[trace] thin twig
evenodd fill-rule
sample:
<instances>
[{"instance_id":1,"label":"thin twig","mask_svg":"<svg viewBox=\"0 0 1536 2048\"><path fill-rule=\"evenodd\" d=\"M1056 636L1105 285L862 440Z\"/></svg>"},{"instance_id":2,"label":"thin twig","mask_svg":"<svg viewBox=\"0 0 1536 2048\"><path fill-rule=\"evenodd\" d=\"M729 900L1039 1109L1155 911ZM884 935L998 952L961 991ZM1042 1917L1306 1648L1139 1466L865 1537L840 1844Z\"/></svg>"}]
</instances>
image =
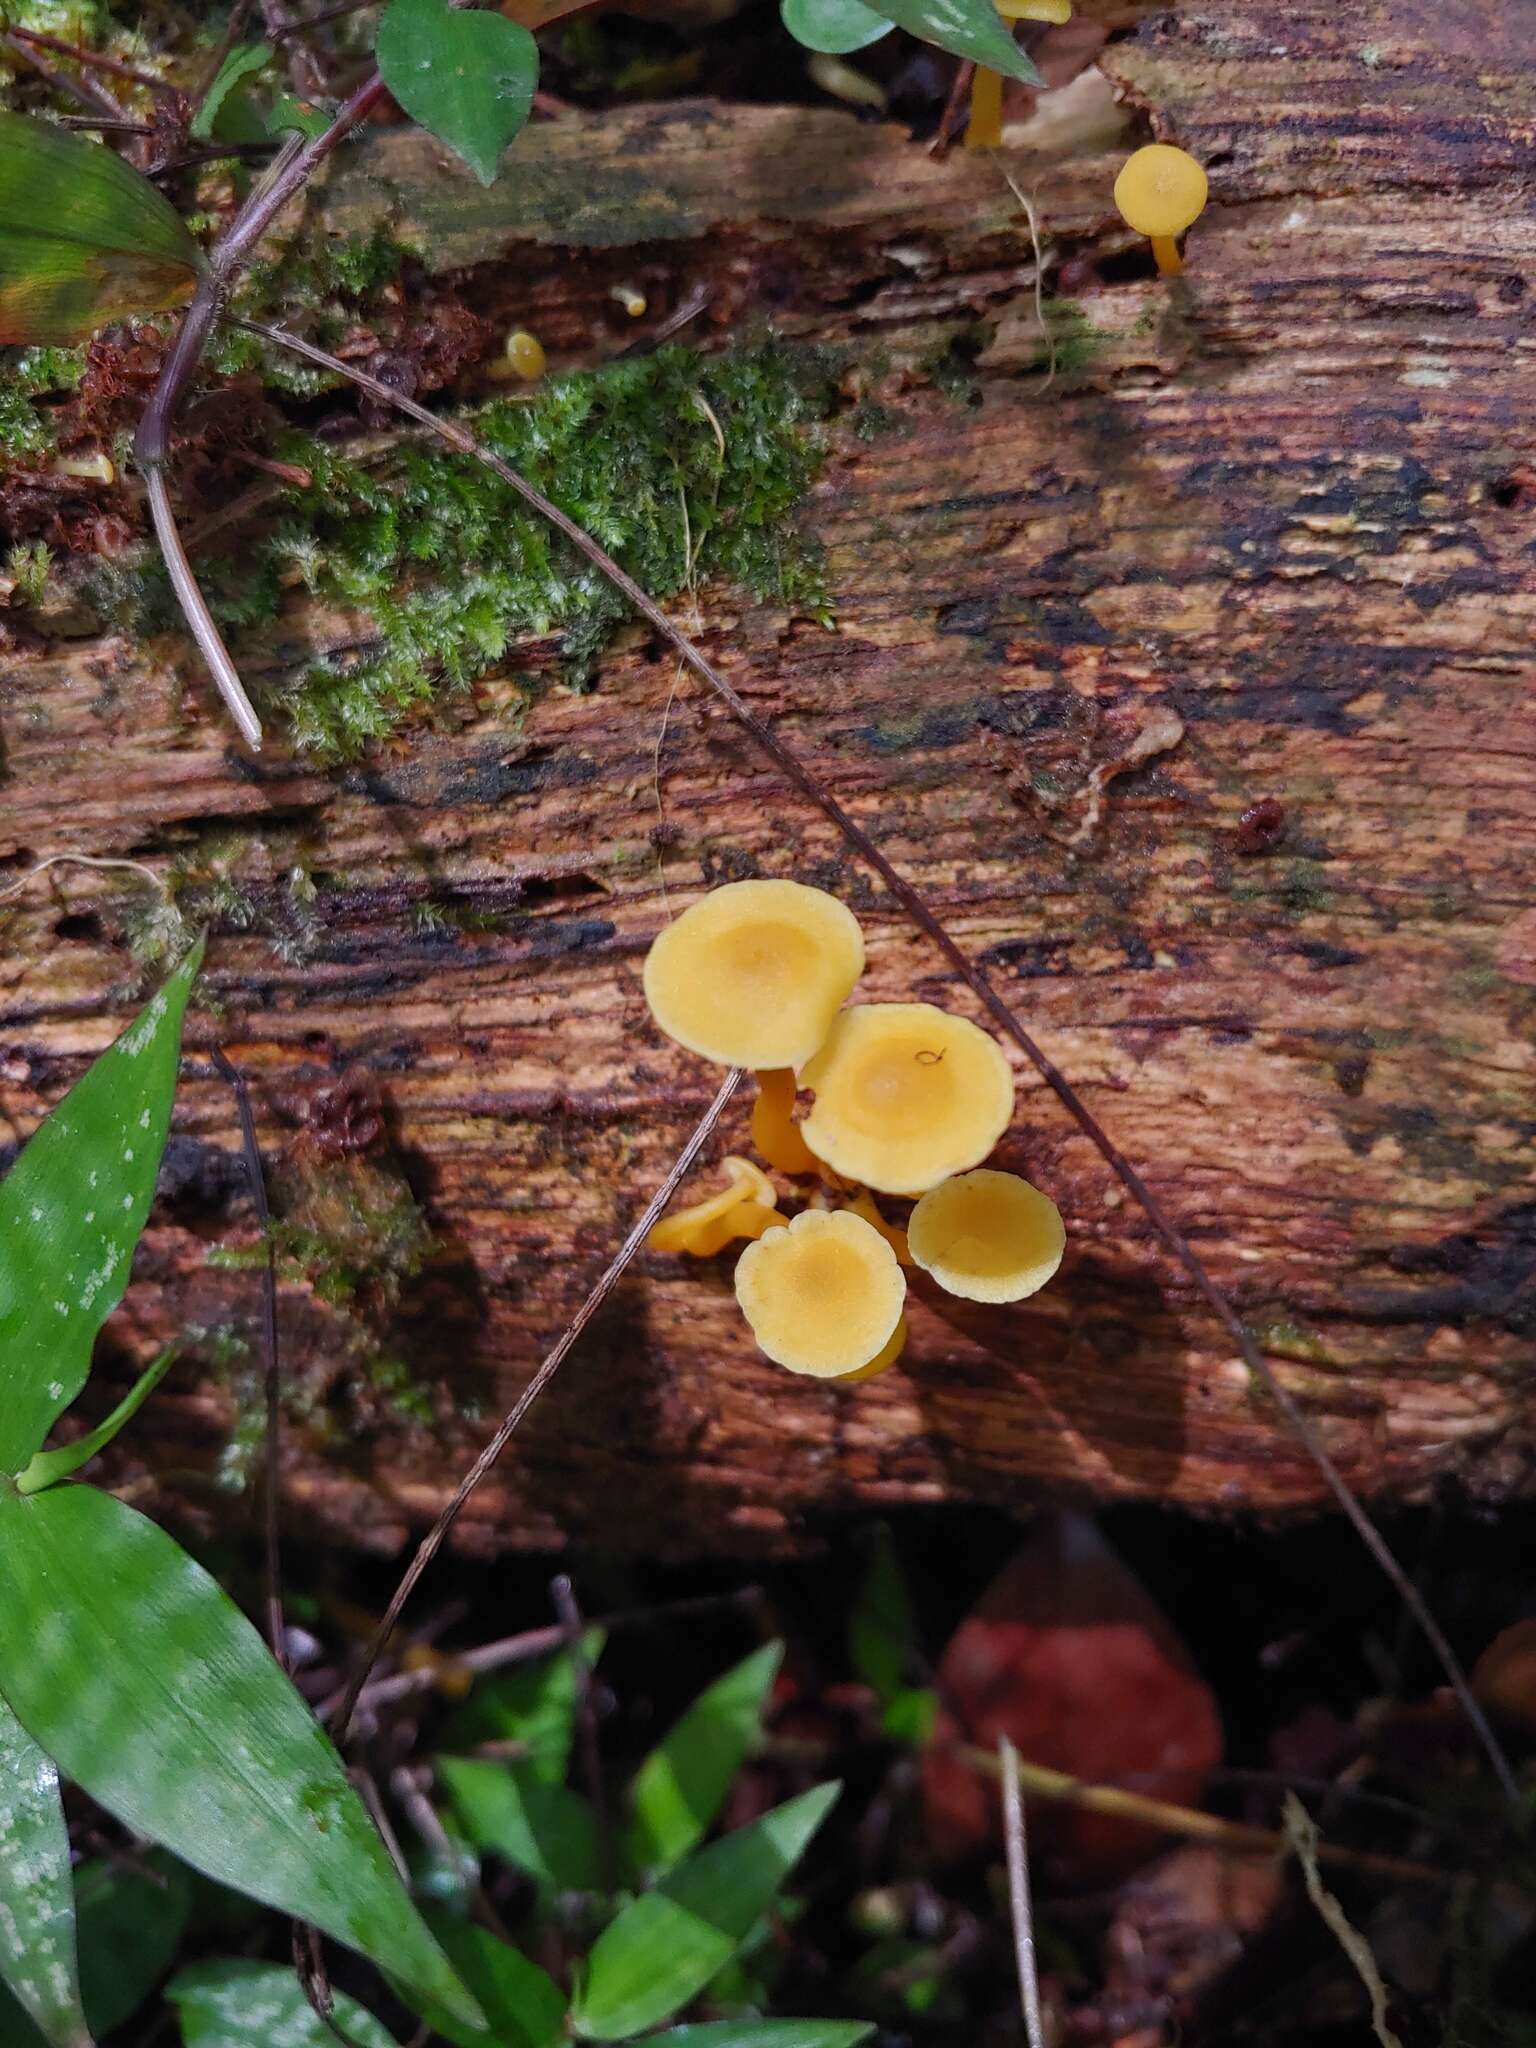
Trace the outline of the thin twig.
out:
<instances>
[{"instance_id":1,"label":"thin twig","mask_svg":"<svg viewBox=\"0 0 1536 2048\"><path fill-rule=\"evenodd\" d=\"M342 1703L334 1735L338 1746L344 1741L360 1693L411 1594L438 1551L467 1501L496 1463L529 1410L544 1391L584 1331L612 1293L709 1138L743 1078L743 1069L731 1069L659 1187L604 1271L493 1436L466 1473L416 1551L387 1608Z\"/></svg>"},{"instance_id":2,"label":"thin twig","mask_svg":"<svg viewBox=\"0 0 1536 2048\"><path fill-rule=\"evenodd\" d=\"M267 1634L274 1657L285 1670L289 1668L283 1610L280 1533L281 1418L280 1413L280 1363L276 1255L264 1174L248 1081L217 1045L212 1050L213 1065L234 1093L242 1137L246 1171L265 1253L262 1282L265 1415L264 1473L264 1549Z\"/></svg>"},{"instance_id":3,"label":"thin twig","mask_svg":"<svg viewBox=\"0 0 1536 2048\"><path fill-rule=\"evenodd\" d=\"M1005 1842L1013 1939L1023 2018L1028 2048L1045 2048L1032 1914L1024 1801L1016 1749L1006 1735L998 1736L1004 1810Z\"/></svg>"},{"instance_id":4,"label":"thin twig","mask_svg":"<svg viewBox=\"0 0 1536 2048\"><path fill-rule=\"evenodd\" d=\"M1015 1765L1022 1788L1034 1797L1145 1826L1154 1831L1208 1843L1223 1853L1235 1855L1285 1855L1291 1844L1281 1832L1135 1793L1116 1786L1090 1783L1053 1769L1016 1758ZM1322 1860L1385 1880L1450 1887L1460 1874L1401 1858L1324 1843L1318 1851ZM991 1750L958 1745L953 1752L986 1776L1002 1776L998 1758Z\"/></svg>"},{"instance_id":5,"label":"thin twig","mask_svg":"<svg viewBox=\"0 0 1536 2048\"><path fill-rule=\"evenodd\" d=\"M368 6L376 4L376 0L341 0L341 4L328 7L301 18L290 20L286 25L271 30L271 41L279 44L289 38L330 22L364 10Z\"/></svg>"},{"instance_id":6,"label":"thin twig","mask_svg":"<svg viewBox=\"0 0 1536 2048\"><path fill-rule=\"evenodd\" d=\"M146 879L163 898L168 896L165 883L156 872L137 860L122 858L95 857L69 853L62 853L50 856L37 863L0 892L0 902L4 902L22 893L35 879L56 866L76 865L100 871L118 869L132 871Z\"/></svg>"},{"instance_id":7,"label":"thin twig","mask_svg":"<svg viewBox=\"0 0 1536 2048\"><path fill-rule=\"evenodd\" d=\"M962 107L966 103L977 66L973 60L962 60L957 66L935 136L927 151L931 159L941 162L947 156Z\"/></svg>"},{"instance_id":8,"label":"thin twig","mask_svg":"<svg viewBox=\"0 0 1536 2048\"><path fill-rule=\"evenodd\" d=\"M99 70L157 92L174 90L165 79L136 68L100 52L93 51L46 32L17 27L10 31L10 36L30 46L61 55L89 70Z\"/></svg>"},{"instance_id":9,"label":"thin twig","mask_svg":"<svg viewBox=\"0 0 1536 2048\"><path fill-rule=\"evenodd\" d=\"M123 110L113 96L89 74L79 79L58 70L38 52L21 39L22 32L11 30L0 34L0 45L27 64L44 84L75 99L77 103L110 119L120 118Z\"/></svg>"},{"instance_id":10,"label":"thin twig","mask_svg":"<svg viewBox=\"0 0 1536 2048\"><path fill-rule=\"evenodd\" d=\"M1139 1206L1300 1442L1362 1542L1420 1625L1513 1810L1520 1811L1520 1792L1509 1761L1444 1632L1335 1463L1317 1430L1273 1369L1180 1228L1139 1173L1111 1139L1069 1081L1018 1019L984 970L962 950L919 891L778 733L748 705L729 681L650 596L581 527L502 459L454 422L443 420L380 380L277 328L241 320L236 324L341 376L436 432L441 439L487 467L570 540L615 586L721 700L786 780L814 805L879 876L910 919L937 949L1002 1031L1025 1056Z\"/></svg>"},{"instance_id":11,"label":"thin twig","mask_svg":"<svg viewBox=\"0 0 1536 2048\"><path fill-rule=\"evenodd\" d=\"M179 328L135 434L134 457L147 482L153 522L179 602L206 662L246 742L255 750L261 745L261 727L191 570L172 515L164 478L175 417L232 287L267 227L304 185L315 168L374 107L386 90L376 72L359 87L320 136L285 148L246 200L213 252Z\"/></svg>"},{"instance_id":12,"label":"thin twig","mask_svg":"<svg viewBox=\"0 0 1536 2048\"><path fill-rule=\"evenodd\" d=\"M571 1579L563 1573L552 1581L551 1594L561 1626L576 1682L575 1707L585 1789L595 1817L598 1851L598 1872L603 1893L614 1891L616 1864L611 1822L606 1799L599 1735L593 1692L593 1674L584 1646L584 1624Z\"/></svg>"}]
</instances>

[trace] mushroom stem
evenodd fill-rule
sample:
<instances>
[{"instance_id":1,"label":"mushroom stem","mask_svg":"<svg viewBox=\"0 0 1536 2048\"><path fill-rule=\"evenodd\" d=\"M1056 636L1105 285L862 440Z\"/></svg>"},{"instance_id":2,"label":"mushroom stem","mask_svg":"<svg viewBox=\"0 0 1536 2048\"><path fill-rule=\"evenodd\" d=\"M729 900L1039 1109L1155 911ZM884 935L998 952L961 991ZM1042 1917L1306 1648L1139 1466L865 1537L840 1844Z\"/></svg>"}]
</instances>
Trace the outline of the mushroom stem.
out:
<instances>
[{"instance_id":1,"label":"mushroom stem","mask_svg":"<svg viewBox=\"0 0 1536 2048\"><path fill-rule=\"evenodd\" d=\"M989 67L978 65L972 83L969 118L964 140L965 146L972 149L995 148L1002 143L1002 75Z\"/></svg>"},{"instance_id":2,"label":"mushroom stem","mask_svg":"<svg viewBox=\"0 0 1536 2048\"><path fill-rule=\"evenodd\" d=\"M1159 273L1165 275L1178 275L1184 270L1184 261L1175 236L1154 235L1149 238Z\"/></svg>"},{"instance_id":3,"label":"mushroom stem","mask_svg":"<svg viewBox=\"0 0 1536 2048\"><path fill-rule=\"evenodd\" d=\"M874 1227L891 1247L902 1267L910 1267L915 1263L910 1252L906 1232L886 1220L868 1189L860 1189L844 1206Z\"/></svg>"},{"instance_id":4,"label":"mushroom stem","mask_svg":"<svg viewBox=\"0 0 1536 2048\"><path fill-rule=\"evenodd\" d=\"M821 1164L806 1143L793 1116L796 1094L795 1074L790 1068L760 1070L755 1074L758 1090L751 1117L751 1137L754 1148L771 1167L790 1175L816 1174Z\"/></svg>"},{"instance_id":5,"label":"mushroom stem","mask_svg":"<svg viewBox=\"0 0 1536 2048\"><path fill-rule=\"evenodd\" d=\"M878 1376L898 1361L905 1348L908 1335L907 1318L903 1315L884 1347L865 1365L851 1372L835 1376L831 1384L844 1386L865 1382Z\"/></svg>"}]
</instances>

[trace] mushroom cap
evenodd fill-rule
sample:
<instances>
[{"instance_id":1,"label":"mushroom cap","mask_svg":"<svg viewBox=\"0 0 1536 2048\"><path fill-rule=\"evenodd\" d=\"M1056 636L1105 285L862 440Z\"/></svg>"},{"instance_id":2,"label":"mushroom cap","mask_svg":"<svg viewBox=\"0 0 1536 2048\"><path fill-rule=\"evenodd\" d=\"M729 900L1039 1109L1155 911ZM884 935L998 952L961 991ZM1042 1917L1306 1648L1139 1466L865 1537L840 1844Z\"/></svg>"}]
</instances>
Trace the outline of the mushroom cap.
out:
<instances>
[{"instance_id":1,"label":"mushroom cap","mask_svg":"<svg viewBox=\"0 0 1536 2048\"><path fill-rule=\"evenodd\" d=\"M815 1105L801 1128L814 1153L847 1179L890 1193L920 1193L985 1159L1012 1118L1015 1081L998 1043L970 1021L922 1003L861 1005L838 1015L822 1048L801 1072L802 1083L815 1090Z\"/></svg>"},{"instance_id":2,"label":"mushroom cap","mask_svg":"<svg viewBox=\"0 0 1536 2048\"><path fill-rule=\"evenodd\" d=\"M909 1219L908 1242L913 1259L950 1293L976 1302L997 1303L1017 1301L1037 1292L1056 1272L1065 1250L1065 1232L1060 1213L1049 1197L1017 1175L983 1167L948 1179L921 1197Z\"/></svg>"},{"instance_id":3,"label":"mushroom cap","mask_svg":"<svg viewBox=\"0 0 1536 2048\"><path fill-rule=\"evenodd\" d=\"M864 967L864 945L859 925L845 905L825 891L785 880L755 880L723 885L703 897L660 933L647 955L643 976L646 999L660 1028L683 1046L716 1063L762 1069L797 1067L817 1050Z\"/></svg>"},{"instance_id":4,"label":"mushroom cap","mask_svg":"<svg viewBox=\"0 0 1536 2048\"><path fill-rule=\"evenodd\" d=\"M898 1362L904 1351L909 1335L906 1317L904 1313L899 1319L894 1331L880 1351L867 1364L848 1373L837 1376L836 1383L840 1385L856 1384L876 1378Z\"/></svg>"},{"instance_id":5,"label":"mushroom cap","mask_svg":"<svg viewBox=\"0 0 1536 2048\"><path fill-rule=\"evenodd\" d=\"M1004 19L1041 21L1063 25L1072 18L1072 0L996 0L997 11Z\"/></svg>"},{"instance_id":6,"label":"mushroom cap","mask_svg":"<svg viewBox=\"0 0 1536 2048\"><path fill-rule=\"evenodd\" d=\"M1157 143L1144 146L1129 157L1118 174L1114 188L1115 203L1129 227L1147 237L1179 236L1201 214L1207 202L1208 182L1204 169L1190 154L1175 146Z\"/></svg>"},{"instance_id":7,"label":"mushroom cap","mask_svg":"<svg viewBox=\"0 0 1536 2048\"><path fill-rule=\"evenodd\" d=\"M726 1227L737 1220L735 1212L740 1209L775 1211L778 1197L771 1181L753 1161L733 1154L724 1158L727 1182L717 1193L663 1217L653 1227L646 1240L649 1250L711 1256L738 1235L760 1235L752 1224L760 1219L748 1217L745 1231Z\"/></svg>"},{"instance_id":8,"label":"mushroom cap","mask_svg":"<svg viewBox=\"0 0 1536 2048\"><path fill-rule=\"evenodd\" d=\"M771 1360L791 1371L819 1378L839 1378L859 1371L880 1356L901 1323L906 1293L906 1279L888 1243L868 1223L846 1211L806 1210L788 1225L747 1246L738 1260L735 1277L736 1297L760 1347Z\"/></svg>"}]
</instances>

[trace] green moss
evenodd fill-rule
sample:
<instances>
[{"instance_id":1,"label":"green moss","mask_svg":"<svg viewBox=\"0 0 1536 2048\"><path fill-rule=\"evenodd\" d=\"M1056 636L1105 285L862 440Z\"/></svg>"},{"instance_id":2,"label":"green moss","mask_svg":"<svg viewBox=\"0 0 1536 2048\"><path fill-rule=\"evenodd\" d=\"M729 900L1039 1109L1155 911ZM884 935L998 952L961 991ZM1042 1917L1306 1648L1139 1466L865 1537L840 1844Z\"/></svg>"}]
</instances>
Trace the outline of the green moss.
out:
<instances>
[{"instance_id":1,"label":"green moss","mask_svg":"<svg viewBox=\"0 0 1536 2048\"><path fill-rule=\"evenodd\" d=\"M66 395L77 388L84 370L84 349L33 347L22 349L0 349L0 456L14 460L45 455L56 446L48 399Z\"/></svg>"},{"instance_id":2,"label":"green moss","mask_svg":"<svg viewBox=\"0 0 1536 2048\"><path fill-rule=\"evenodd\" d=\"M1089 371L1108 344L1115 342L1119 337L1097 328L1078 303L1070 298L1048 297L1041 302L1046 334L1033 368L1054 369L1057 376L1069 382Z\"/></svg>"},{"instance_id":3,"label":"green moss","mask_svg":"<svg viewBox=\"0 0 1536 2048\"><path fill-rule=\"evenodd\" d=\"M6 571L13 583L13 601L34 608L43 603L52 559L50 548L40 540L27 544L16 544L8 553Z\"/></svg>"},{"instance_id":4,"label":"green moss","mask_svg":"<svg viewBox=\"0 0 1536 2048\"><path fill-rule=\"evenodd\" d=\"M286 585L299 582L325 604L372 618L379 640L362 652L310 665L282 695L298 746L324 757L350 756L429 707L442 689L463 689L489 670L517 637L558 632L566 679L590 686L600 654L628 609L613 588L569 543L480 465L429 444L396 444L376 458L350 456L311 434L292 433L277 452L312 476L310 487L288 491L275 530L231 566L214 593L222 618L234 626L276 617ZM823 456L819 423L832 406L831 366L825 356L770 342L704 358L678 346L596 371L552 378L526 400L496 400L468 418L472 430L588 530L651 595L663 600L711 576L739 585L759 599L826 618L829 601L819 552L793 523Z\"/></svg>"}]
</instances>

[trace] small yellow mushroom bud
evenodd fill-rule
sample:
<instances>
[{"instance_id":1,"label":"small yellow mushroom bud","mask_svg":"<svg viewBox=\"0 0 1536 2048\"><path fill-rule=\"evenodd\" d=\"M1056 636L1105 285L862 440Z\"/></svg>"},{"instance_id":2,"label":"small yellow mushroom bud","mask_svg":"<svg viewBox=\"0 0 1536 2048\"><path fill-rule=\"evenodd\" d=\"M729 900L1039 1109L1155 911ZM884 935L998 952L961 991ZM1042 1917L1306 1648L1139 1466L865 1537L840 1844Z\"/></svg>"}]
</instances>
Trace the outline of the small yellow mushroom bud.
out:
<instances>
[{"instance_id":1,"label":"small yellow mushroom bud","mask_svg":"<svg viewBox=\"0 0 1536 2048\"><path fill-rule=\"evenodd\" d=\"M659 934L646 959L643 980L646 999L659 1027L686 1048L719 1064L763 1070L798 1067L821 1046L840 1007L864 968L863 940L857 921L840 901L829 893L790 881L756 880L723 885L702 898Z\"/></svg>"},{"instance_id":2,"label":"small yellow mushroom bud","mask_svg":"<svg viewBox=\"0 0 1536 2048\"><path fill-rule=\"evenodd\" d=\"M728 1156L723 1162L728 1176L725 1186L715 1194L662 1219L652 1229L646 1242L651 1250L710 1258L739 1238L759 1239L767 1230L784 1226L785 1219L776 1212L777 1195L770 1181L754 1163L738 1156Z\"/></svg>"},{"instance_id":3,"label":"small yellow mushroom bud","mask_svg":"<svg viewBox=\"0 0 1536 2048\"><path fill-rule=\"evenodd\" d=\"M636 319L643 317L647 310L647 297L632 284L618 283L611 287L608 295L611 300L618 304L629 318Z\"/></svg>"},{"instance_id":4,"label":"small yellow mushroom bud","mask_svg":"<svg viewBox=\"0 0 1536 2048\"><path fill-rule=\"evenodd\" d=\"M52 473L56 476L94 482L109 486L117 481L117 473L114 463L104 452L98 450L89 455L61 456L55 459L52 465Z\"/></svg>"},{"instance_id":5,"label":"small yellow mushroom bud","mask_svg":"<svg viewBox=\"0 0 1536 2048\"><path fill-rule=\"evenodd\" d=\"M887 1350L901 1323L906 1292L905 1277L888 1243L868 1224L846 1211L806 1210L786 1227L747 1247L738 1260L735 1279L736 1296L758 1344L770 1359L791 1371L819 1378L840 1378L870 1367Z\"/></svg>"},{"instance_id":6,"label":"small yellow mushroom bud","mask_svg":"<svg viewBox=\"0 0 1536 2048\"><path fill-rule=\"evenodd\" d=\"M753 1145L769 1165L786 1174L801 1175L817 1173L820 1164L805 1142L795 1117L796 1083L792 1068L762 1070L755 1076L759 1093L752 1112L751 1131Z\"/></svg>"},{"instance_id":7,"label":"small yellow mushroom bud","mask_svg":"<svg viewBox=\"0 0 1536 2048\"><path fill-rule=\"evenodd\" d=\"M504 348L505 359L513 374L526 381L534 381L543 375L546 367L546 356L544 348L535 335L522 327L508 333Z\"/></svg>"},{"instance_id":8,"label":"small yellow mushroom bud","mask_svg":"<svg viewBox=\"0 0 1536 2048\"><path fill-rule=\"evenodd\" d=\"M1150 144L1136 151L1122 166L1114 186L1115 203L1130 228L1150 239L1159 272L1175 275L1184 268L1177 239L1199 216L1207 204L1208 184L1205 171L1190 154L1172 145Z\"/></svg>"},{"instance_id":9,"label":"small yellow mushroom bud","mask_svg":"<svg viewBox=\"0 0 1536 2048\"><path fill-rule=\"evenodd\" d=\"M1049 1197L1017 1175L984 1168L950 1178L921 1197L909 1220L908 1237L912 1258L950 1293L977 1302L1000 1303L1018 1301L1038 1291L1056 1273L1065 1249L1065 1231L1059 1211Z\"/></svg>"},{"instance_id":10,"label":"small yellow mushroom bud","mask_svg":"<svg viewBox=\"0 0 1536 2048\"><path fill-rule=\"evenodd\" d=\"M870 1004L839 1014L821 1051L801 1070L800 1081L815 1091L815 1105L802 1126L807 1145L841 1175L864 1186L891 1193L921 1193L951 1175L977 1165L992 1149L1013 1116L1014 1084L1010 1066L995 1040L972 1023L926 1004Z\"/></svg>"}]
</instances>

